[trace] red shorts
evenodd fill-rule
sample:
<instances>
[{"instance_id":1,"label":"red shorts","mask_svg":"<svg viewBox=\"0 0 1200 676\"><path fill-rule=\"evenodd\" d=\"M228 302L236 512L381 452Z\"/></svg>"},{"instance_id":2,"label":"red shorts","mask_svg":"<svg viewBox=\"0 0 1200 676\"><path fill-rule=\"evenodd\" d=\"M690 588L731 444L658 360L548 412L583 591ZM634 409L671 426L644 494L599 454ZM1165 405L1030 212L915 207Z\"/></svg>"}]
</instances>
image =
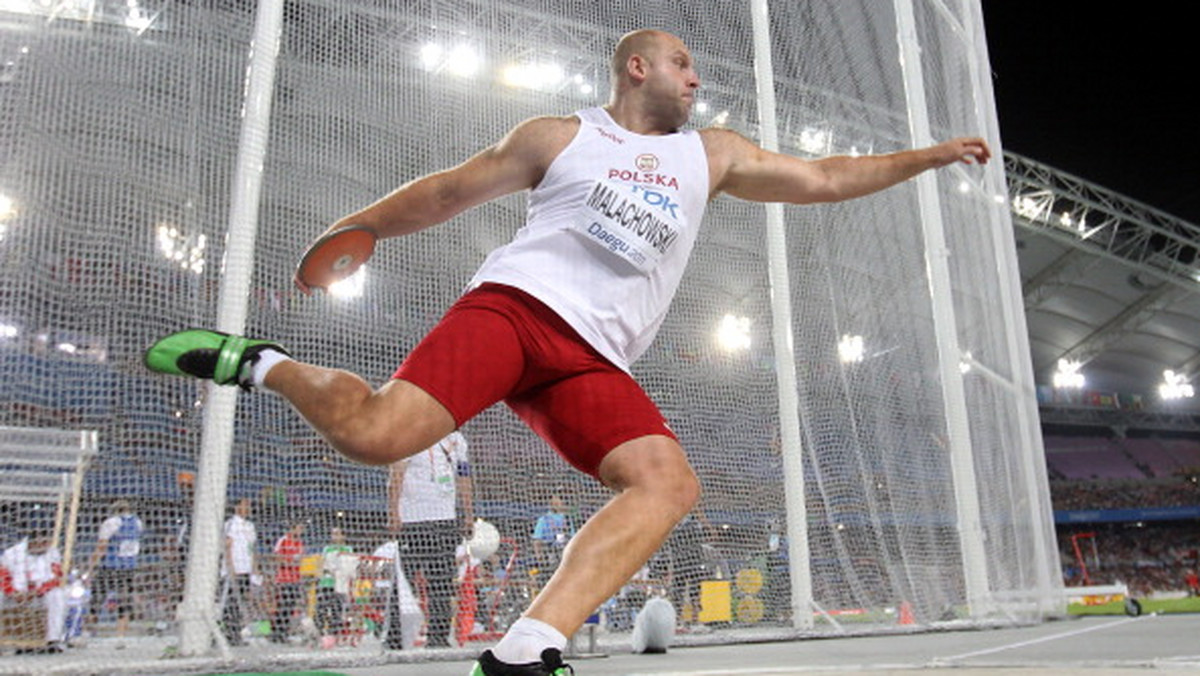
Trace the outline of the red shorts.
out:
<instances>
[{"instance_id":1,"label":"red shorts","mask_svg":"<svg viewBox=\"0 0 1200 676\"><path fill-rule=\"evenodd\" d=\"M603 458L619 444L646 435L661 435L676 439L661 413L633 378L595 351L564 320L538 300L518 289L498 284L486 284L465 294L408 356L392 377L412 382L447 407L459 426L501 399L573 466L596 477Z\"/></svg>"}]
</instances>

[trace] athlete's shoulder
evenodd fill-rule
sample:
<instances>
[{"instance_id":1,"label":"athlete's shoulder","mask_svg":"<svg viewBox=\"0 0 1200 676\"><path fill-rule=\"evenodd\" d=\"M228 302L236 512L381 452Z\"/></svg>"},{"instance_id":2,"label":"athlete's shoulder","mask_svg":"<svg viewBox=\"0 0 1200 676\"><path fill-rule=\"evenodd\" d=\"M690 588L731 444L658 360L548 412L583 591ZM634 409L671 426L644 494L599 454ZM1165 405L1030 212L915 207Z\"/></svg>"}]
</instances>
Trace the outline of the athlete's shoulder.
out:
<instances>
[{"instance_id":1,"label":"athlete's shoulder","mask_svg":"<svg viewBox=\"0 0 1200 676\"><path fill-rule=\"evenodd\" d=\"M758 148L751 141L738 132L722 127L708 127L697 131L711 159L721 158L746 152Z\"/></svg>"},{"instance_id":2,"label":"athlete's shoulder","mask_svg":"<svg viewBox=\"0 0 1200 676\"><path fill-rule=\"evenodd\" d=\"M514 130L514 134L520 134L533 138L539 138L551 141L565 137L572 137L578 130L580 126L580 118L574 115L566 116L541 116L529 118L520 123Z\"/></svg>"},{"instance_id":3,"label":"athlete's shoulder","mask_svg":"<svg viewBox=\"0 0 1200 676\"><path fill-rule=\"evenodd\" d=\"M710 181L710 191L713 196L727 189L726 181L737 166L741 166L747 160L760 156L762 148L740 133L726 128L710 127L699 131L709 167Z\"/></svg>"},{"instance_id":4,"label":"athlete's shoulder","mask_svg":"<svg viewBox=\"0 0 1200 676\"><path fill-rule=\"evenodd\" d=\"M501 156L516 158L544 171L558 154L572 141L579 129L579 119L572 116L542 116L527 119L517 125L508 134L496 147Z\"/></svg>"}]
</instances>

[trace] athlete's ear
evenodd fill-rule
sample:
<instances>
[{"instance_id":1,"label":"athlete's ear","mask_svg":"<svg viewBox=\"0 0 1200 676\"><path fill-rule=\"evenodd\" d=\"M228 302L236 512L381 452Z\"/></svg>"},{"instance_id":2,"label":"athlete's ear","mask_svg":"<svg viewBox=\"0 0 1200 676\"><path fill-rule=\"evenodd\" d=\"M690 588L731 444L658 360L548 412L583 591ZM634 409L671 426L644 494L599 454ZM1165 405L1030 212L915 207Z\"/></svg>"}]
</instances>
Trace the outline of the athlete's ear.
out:
<instances>
[{"instance_id":1,"label":"athlete's ear","mask_svg":"<svg viewBox=\"0 0 1200 676\"><path fill-rule=\"evenodd\" d=\"M630 56L626 63L626 71L632 83L641 83L646 79L650 64L648 60L643 56L639 54L635 54Z\"/></svg>"}]
</instances>

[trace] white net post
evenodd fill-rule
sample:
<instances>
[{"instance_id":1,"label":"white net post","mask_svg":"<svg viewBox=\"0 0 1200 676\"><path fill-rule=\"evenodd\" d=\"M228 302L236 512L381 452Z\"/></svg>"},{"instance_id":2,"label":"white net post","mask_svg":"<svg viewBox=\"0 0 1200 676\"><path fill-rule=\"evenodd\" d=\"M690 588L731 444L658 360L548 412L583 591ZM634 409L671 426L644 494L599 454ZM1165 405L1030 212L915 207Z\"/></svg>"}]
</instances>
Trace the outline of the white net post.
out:
<instances>
[{"instance_id":1,"label":"white net post","mask_svg":"<svg viewBox=\"0 0 1200 676\"><path fill-rule=\"evenodd\" d=\"M768 262L771 285L772 342L777 359L777 382L779 405L780 448L782 456L789 569L792 626L798 629L807 629L813 626L813 606L807 510L805 502L803 451L800 432L799 403L797 395L793 325L784 216L782 204L769 204L764 207ZM750 0L753 25L755 78L762 147L775 152L779 151L775 90L770 32L770 10L766 0Z\"/></svg>"},{"instance_id":2,"label":"white net post","mask_svg":"<svg viewBox=\"0 0 1200 676\"><path fill-rule=\"evenodd\" d=\"M957 525L962 553L967 605L972 616L983 617L990 613L987 562L983 544L983 535L965 393L962 384L962 352L958 340L958 324L952 296L951 279L947 258L950 254L944 234L943 218L936 176L927 173L915 178L917 188L937 346L939 372L946 418L946 443L950 457L957 510ZM912 0L895 0L899 46L913 147L929 146L935 142L930 125L919 40Z\"/></svg>"},{"instance_id":3,"label":"white net post","mask_svg":"<svg viewBox=\"0 0 1200 676\"><path fill-rule=\"evenodd\" d=\"M217 330L237 335L245 331L254 265L255 245L276 68L283 17L283 0L260 0L248 64L239 151L233 183L227 243L217 309ZM222 529L234 442L234 423L238 389L209 387L208 403L203 415L203 430L193 510L192 545L189 553L185 592L178 614L180 625L180 653L185 656L204 654L215 641L224 648L213 611L217 595L219 563L225 549Z\"/></svg>"},{"instance_id":4,"label":"white net post","mask_svg":"<svg viewBox=\"0 0 1200 676\"><path fill-rule=\"evenodd\" d=\"M1007 211L995 209L985 215L995 259L997 284L1001 290L997 295L1006 345L1003 362L1007 368L1006 377L985 368L984 373L993 376L1010 392L1014 404L1015 452L1027 472L1016 489L1025 495L1018 501L1024 508L1013 510L1029 531L1027 539L1032 551L1027 586L1018 592L1025 607L1034 607L1037 614L1048 617L1065 613L1054 526L1049 488L1030 350L1017 253L1012 241L1012 221ZM966 13L962 26L964 40L974 48L968 64L973 104L967 112L977 129L988 138L996 139L1000 136L997 119L982 12ZM1002 163L996 160L979 183L971 188L985 201L997 195L1008 195ZM993 151L1000 157L1001 146Z\"/></svg>"}]
</instances>

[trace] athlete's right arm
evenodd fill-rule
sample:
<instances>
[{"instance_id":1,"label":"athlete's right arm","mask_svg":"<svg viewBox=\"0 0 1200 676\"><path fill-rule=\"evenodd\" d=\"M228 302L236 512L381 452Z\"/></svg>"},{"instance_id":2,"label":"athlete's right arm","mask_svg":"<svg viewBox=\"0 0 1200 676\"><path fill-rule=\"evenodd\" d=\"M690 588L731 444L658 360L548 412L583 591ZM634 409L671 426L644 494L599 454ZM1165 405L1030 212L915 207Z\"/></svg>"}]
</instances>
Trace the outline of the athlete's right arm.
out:
<instances>
[{"instance_id":1,"label":"athlete's right arm","mask_svg":"<svg viewBox=\"0 0 1200 676\"><path fill-rule=\"evenodd\" d=\"M363 225L373 229L382 238L410 234L445 221L470 208L499 197L536 186L555 157L570 141L578 127L578 119L573 117L538 117L525 121L513 129L497 143L457 166L410 181L378 201L359 211L342 218L328 230L333 230L349 225Z\"/></svg>"}]
</instances>

